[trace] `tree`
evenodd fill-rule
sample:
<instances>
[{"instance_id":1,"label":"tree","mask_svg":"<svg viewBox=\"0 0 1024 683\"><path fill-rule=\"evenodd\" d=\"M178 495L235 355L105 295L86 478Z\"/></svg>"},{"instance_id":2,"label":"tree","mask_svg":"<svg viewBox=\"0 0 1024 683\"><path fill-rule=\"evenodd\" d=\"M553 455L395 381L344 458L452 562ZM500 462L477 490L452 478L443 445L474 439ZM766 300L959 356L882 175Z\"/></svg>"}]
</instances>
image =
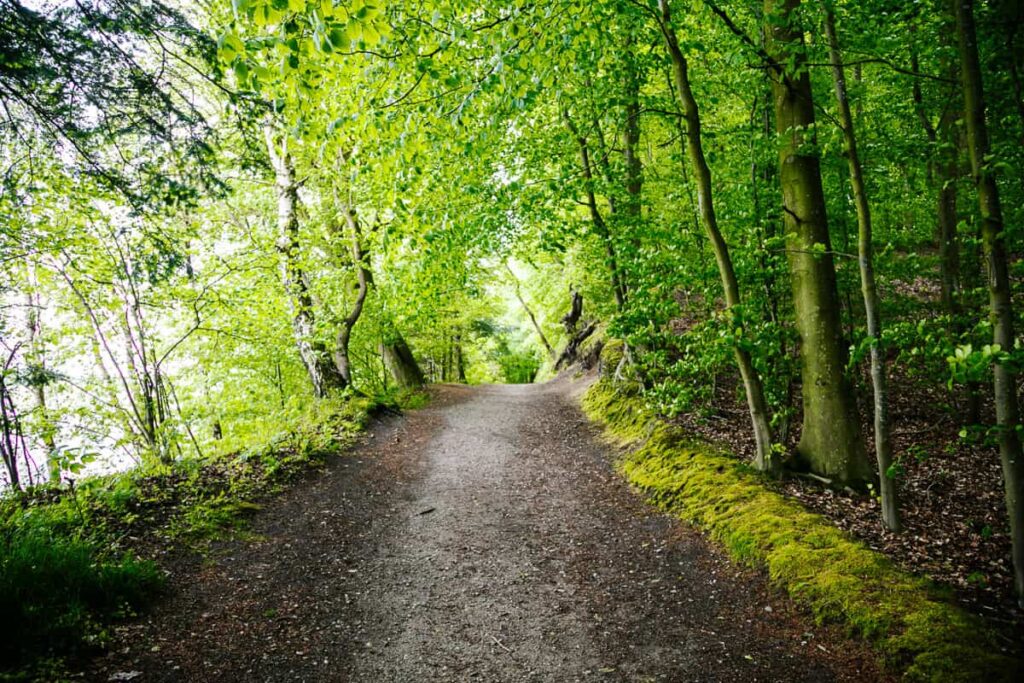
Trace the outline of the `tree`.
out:
<instances>
[{"instance_id":1,"label":"tree","mask_svg":"<svg viewBox=\"0 0 1024 683\"><path fill-rule=\"evenodd\" d=\"M1019 603L1024 608L1024 450L1021 443L1016 371L1007 356L1017 348L1005 236L1006 231L995 172L989 161L990 150L981 67L979 62L973 0L953 0L962 84L968 149L981 217L981 229L987 274L990 314L993 331L993 345L1005 355L997 357L993 368L995 401L999 447L1013 550L1014 582Z\"/></svg>"},{"instance_id":2,"label":"tree","mask_svg":"<svg viewBox=\"0 0 1024 683\"><path fill-rule=\"evenodd\" d=\"M880 303L875 279L871 214L868 200L866 183L858 151L853 118L848 98L843 59L836 31L834 11L830 6L825 9L825 31L828 42L840 126L842 130L858 222L858 259L870 347L870 367L873 395L875 449L878 468L883 521L890 530L898 531L900 527L895 475L893 468L888 406L887 371L881 340L882 334Z\"/></svg>"},{"instance_id":3,"label":"tree","mask_svg":"<svg viewBox=\"0 0 1024 683\"><path fill-rule=\"evenodd\" d=\"M331 355L324 342L317 335L315 310L306 274L301 262L298 209L298 188L294 175L294 170L286 136L278 136L272 124L268 122L264 128L266 147L274 170L278 207L278 223L279 235L277 247L281 257L282 280L292 308L292 324L295 342L312 384L314 395L321 398L348 386L348 380L331 359Z\"/></svg>"},{"instance_id":4,"label":"tree","mask_svg":"<svg viewBox=\"0 0 1024 683\"><path fill-rule=\"evenodd\" d=\"M816 143L814 103L797 11L800 0L766 0L764 7L777 132L779 137L779 181L782 187L787 256L789 264L796 324L801 340L803 424L798 451L799 461L813 472L844 483L861 485L872 478L865 454L858 412L851 384L845 374L846 357L839 313L840 309L834 261Z\"/></svg>"},{"instance_id":5,"label":"tree","mask_svg":"<svg viewBox=\"0 0 1024 683\"><path fill-rule=\"evenodd\" d=\"M701 122L699 109L691 87L687 60L680 47L671 20L671 14L668 0L659 0L661 16L657 17L672 63L676 88L683 110L687 151L696 181L701 221L714 251L725 297L729 324L738 330L734 353L744 386L756 444L755 462L758 469L769 471L778 470L778 463L774 462L768 410L759 374L754 366L750 353L744 348L741 300L739 286L728 247L719 228L714 206L711 171L704 154L701 136Z\"/></svg>"}]
</instances>

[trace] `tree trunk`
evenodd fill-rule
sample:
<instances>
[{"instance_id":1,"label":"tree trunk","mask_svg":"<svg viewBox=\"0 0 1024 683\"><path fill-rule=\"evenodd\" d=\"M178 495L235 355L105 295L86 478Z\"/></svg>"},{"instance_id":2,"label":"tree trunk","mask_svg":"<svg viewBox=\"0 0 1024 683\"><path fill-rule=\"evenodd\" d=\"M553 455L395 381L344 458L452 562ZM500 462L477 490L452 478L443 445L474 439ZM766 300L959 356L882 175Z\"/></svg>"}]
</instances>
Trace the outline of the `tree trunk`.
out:
<instances>
[{"instance_id":1,"label":"tree trunk","mask_svg":"<svg viewBox=\"0 0 1024 683\"><path fill-rule=\"evenodd\" d=\"M779 149L779 169L797 331L801 340L801 365L803 412L803 429L797 452L799 464L818 474L846 484L862 485L873 477L866 455L853 390L844 372L847 359L841 328L839 299L818 156L814 149L814 106L804 50L802 29L796 25L799 0L765 0L768 51L771 56L772 84Z\"/></svg>"},{"instance_id":2,"label":"tree trunk","mask_svg":"<svg viewBox=\"0 0 1024 683\"><path fill-rule=\"evenodd\" d=\"M880 483L880 493L883 523L892 531L898 531L900 527L896 482L892 472L892 450L888 412L887 370L881 344L882 334L879 297L877 292L874 271L871 216L866 187L856 141L853 117L850 109L841 52L836 32L834 14L831 8L826 8L825 26L840 122L843 134L858 222L858 256L868 335L872 339L870 351L870 369L873 391L875 449Z\"/></svg>"},{"instance_id":3,"label":"tree trunk","mask_svg":"<svg viewBox=\"0 0 1024 683\"><path fill-rule=\"evenodd\" d=\"M937 201L937 217L939 237L941 293L943 307L954 318L961 313L960 251L957 229L957 190L956 185L958 164L956 138L953 128L955 123L952 116L944 116L939 126L944 144L950 148L940 151L941 156L936 165L937 179L939 186Z\"/></svg>"},{"instance_id":4,"label":"tree trunk","mask_svg":"<svg viewBox=\"0 0 1024 683\"><path fill-rule=\"evenodd\" d=\"M407 389L419 388L423 386L425 382L423 373L416 361L414 356L404 337L396 330L390 341L382 343L381 350L384 362L389 372L399 387Z\"/></svg>"},{"instance_id":5,"label":"tree trunk","mask_svg":"<svg viewBox=\"0 0 1024 683\"><path fill-rule=\"evenodd\" d=\"M515 296L522 306L529 318L550 359L554 360L556 353L543 331L530 307L527 304L521 292L520 282L506 261L505 266L513 282Z\"/></svg>"},{"instance_id":6,"label":"tree trunk","mask_svg":"<svg viewBox=\"0 0 1024 683\"><path fill-rule=\"evenodd\" d=\"M1011 352L1015 345L1012 304L1006 247L1004 239L1005 229L994 170L987 167L989 146L982 77L978 52L972 0L953 0L960 59L968 149L977 192L982 223L981 230L987 270L991 321L993 325L993 341L1005 352ZM1017 375L1011 364L998 361L994 366L994 391L1001 460L1012 543L1015 586L1019 604L1024 607L1024 489L1024 475L1021 470L1024 454L1019 434L1019 411L1016 387Z\"/></svg>"},{"instance_id":7,"label":"tree trunk","mask_svg":"<svg viewBox=\"0 0 1024 683\"><path fill-rule=\"evenodd\" d=\"M673 72L686 123L687 152L693 170L696 183L701 221L714 251L721 279L731 326L742 329L740 291L728 247L719 228L713 202L712 176L703 151L701 133L701 123L698 106L692 92L688 74L688 64L679 46L671 21L668 0L660 0L662 30L673 65ZM772 456L771 433L767 405L761 380L749 353L740 341L734 347L734 353L744 386L756 444L755 466L762 471L773 471L778 468Z\"/></svg>"},{"instance_id":8,"label":"tree trunk","mask_svg":"<svg viewBox=\"0 0 1024 683\"><path fill-rule=\"evenodd\" d=\"M625 305L626 297L626 289L621 277L616 250L610 233L597 205L594 189L594 179L587 140L578 130L566 111L564 117L570 130L577 140L580 151L584 182L586 186L587 204L591 217L592 224L598 236L602 241L606 250L608 265L611 272L611 282L618 311L622 311Z\"/></svg>"},{"instance_id":9,"label":"tree trunk","mask_svg":"<svg viewBox=\"0 0 1024 683\"><path fill-rule=\"evenodd\" d=\"M372 280L372 275L366 266L361 237L361 231L358 217L351 205L347 204L343 208L344 217L349 230L351 253L357 277L357 291L355 300L348 316L344 319L338 332L334 354L336 368L348 387L352 385L351 365L349 349L352 332L362 313Z\"/></svg>"},{"instance_id":10,"label":"tree trunk","mask_svg":"<svg viewBox=\"0 0 1024 683\"><path fill-rule=\"evenodd\" d=\"M458 383L466 383L466 377L464 357L461 339L461 334L457 334L454 338L453 348L455 369L455 378Z\"/></svg>"},{"instance_id":11,"label":"tree trunk","mask_svg":"<svg viewBox=\"0 0 1024 683\"><path fill-rule=\"evenodd\" d=\"M299 225L297 213L298 190L286 141L279 154L272 126L268 123L264 128L266 144L275 173L278 208L278 220L279 236L277 248L281 258L282 279L291 309L293 333L300 357L310 378L316 398L323 398L333 391L343 389L347 386L347 381L332 362L330 354L325 344L315 338L315 317L312 298L308 288L299 256Z\"/></svg>"}]
</instances>

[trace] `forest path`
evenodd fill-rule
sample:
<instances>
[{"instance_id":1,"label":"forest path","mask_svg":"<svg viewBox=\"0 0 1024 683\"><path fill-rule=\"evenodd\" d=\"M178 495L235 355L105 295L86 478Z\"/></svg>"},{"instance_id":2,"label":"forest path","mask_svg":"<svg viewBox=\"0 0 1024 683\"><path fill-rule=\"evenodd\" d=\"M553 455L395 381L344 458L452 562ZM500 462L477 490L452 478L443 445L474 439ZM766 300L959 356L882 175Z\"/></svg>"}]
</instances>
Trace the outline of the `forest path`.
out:
<instances>
[{"instance_id":1,"label":"forest path","mask_svg":"<svg viewBox=\"0 0 1024 683\"><path fill-rule=\"evenodd\" d=\"M878 675L865 650L811 624L752 573L736 569L695 531L644 504L611 468L613 456L581 414L573 395L581 385L562 380L535 386L438 387L430 407L378 425L366 443L270 503L252 522L259 540L225 542L202 564L183 562L172 574L173 593L149 618L118 633L119 648L93 666L87 677L98 680L135 673L134 681L785 681L877 680Z\"/></svg>"}]
</instances>

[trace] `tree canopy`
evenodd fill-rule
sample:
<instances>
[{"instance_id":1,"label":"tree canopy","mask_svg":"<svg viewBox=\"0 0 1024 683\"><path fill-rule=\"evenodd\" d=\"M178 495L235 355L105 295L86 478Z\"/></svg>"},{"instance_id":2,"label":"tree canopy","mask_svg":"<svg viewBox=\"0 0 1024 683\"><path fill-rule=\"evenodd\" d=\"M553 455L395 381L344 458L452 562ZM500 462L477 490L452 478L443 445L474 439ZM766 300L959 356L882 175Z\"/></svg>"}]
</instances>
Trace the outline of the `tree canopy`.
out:
<instances>
[{"instance_id":1,"label":"tree canopy","mask_svg":"<svg viewBox=\"0 0 1024 683\"><path fill-rule=\"evenodd\" d=\"M989 1L918 2L643 0L370 3L366 0L0 1L0 209L3 453L7 483L18 487L136 461L149 466L229 454L280 431L320 397L396 392L428 382L527 382L546 378L575 361L614 363L607 370L659 412L715 434L715 420L728 421L729 445L770 476L793 470L881 497L886 527L898 530L900 489L913 463L914 443L900 436L893 406L956 425L949 448L962 454L1000 452L1018 595L1024 594L1024 493L1019 413L1021 229L1024 213L1021 3Z\"/></svg>"}]
</instances>

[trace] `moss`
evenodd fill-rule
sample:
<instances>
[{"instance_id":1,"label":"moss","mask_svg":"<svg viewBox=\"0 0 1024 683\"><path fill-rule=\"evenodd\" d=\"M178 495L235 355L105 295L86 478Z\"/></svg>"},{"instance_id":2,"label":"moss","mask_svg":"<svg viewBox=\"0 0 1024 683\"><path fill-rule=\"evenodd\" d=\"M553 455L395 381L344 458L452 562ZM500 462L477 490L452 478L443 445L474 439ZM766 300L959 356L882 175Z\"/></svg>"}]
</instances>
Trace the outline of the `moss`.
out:
<instances>
[{"instance_id":1,"label":"moss","mask_svg":"<svg viewBox=\"0 0 1024 683\"><path fill-rule=\"evenodd\" d=\"M831 522L764 486L760 475L712 447L691 441L680 430L661 422L634 392L621 392L606 378L592 385L583 399L583 409L591 419L605 425L612 441L634 447L618 462L622 475L659 507L697 525L725 548L737 562L765 570L771 581L812 612L818 621L844 625L850 633L872 642L887 667L915 681L1019 680L1022 663L999 653L995 634L978 618L949 603L943 592L926 580L895 567L884 555L872 550L838 530Z\"/></svg>"}]
</instances>

